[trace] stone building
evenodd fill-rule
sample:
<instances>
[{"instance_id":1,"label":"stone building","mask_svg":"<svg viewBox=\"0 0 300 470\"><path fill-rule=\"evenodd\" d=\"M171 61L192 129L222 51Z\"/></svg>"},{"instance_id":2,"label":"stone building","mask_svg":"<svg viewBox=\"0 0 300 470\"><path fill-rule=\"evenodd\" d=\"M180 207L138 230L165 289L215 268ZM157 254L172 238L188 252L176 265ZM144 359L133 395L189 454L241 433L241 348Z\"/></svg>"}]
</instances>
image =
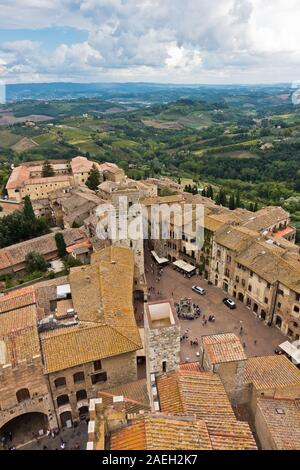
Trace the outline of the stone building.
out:
<instances>
[{"instance_id":1,"label":"stone building","mask_svg":"<svg viewBox=\"0 0 300 470\"><path fill-rule=\"evenodd\" d=\"M26 268L25 260L28 253L33 251L38 252L44 257L47 262L53 261L58 258L57 249L54 232L9 246L5 248L0 249L0 275L9 274L16 274L24 272ZM67 248L84 242L89 244L89 241L84 231L79 229L69 229L61 231L63 235Z\"/></svg>"},{"instance_id":2,"label":"stone building","mask_svg":"<svg viewBox=\"0 0 300 470\"><path fill-rule=\"evenodd\" d=\"M180 362L180 327L172 301L166 300L167 301L151 302L147 302L144 320L144 329L145 343L146 365L148 386L148 390L151 406L155 409L156 396L155 387L155 375L176 369Z\"/></svg>"},{"instance_id":3,"label":"stone building","mask_svg":"<svg viewBox=\"0 0 300 470\"><path fill-rule=\"evenodd\" d=\"M30 196L31 200L46 199L51 192L61 189L65 189L84 185L94 164L98 168L102 181L107 180L120 183L127 178L123 170L113 163L107 163L99 164L89 160L85 157L79 156L74 158L70 162L64 161L52 161L50 162L54 172L54 175L50 177L43 177L43 162L35 162L25 163L13 169L6 186L9 199L21 202L26 195Z\"/></svg>"},{"instance_id":4,"label":"stone building","mask_svg":"<svg viewBox=\"0 0 300 470\"><path fill-rule=\"evenodd\" d=\"M91 402L90 423L87 449L138 450L256 450L256 444L248 424L237 420L231 406L221 381L216 374L201 372L196 364L190 364L188 368L184 365L180 365L176 370L161 375L157 377L156 385L158 390L158 410L153 412L137 403L134 410L128 410L132 405L125 396L112 396L112 404L107 408L102 397Z\"/></svg>"},{"instance_id":5,"label":"stone building","mask_svg":"<svg viewBox=\"0 0 300 470\"><path fill-rule=\"evenodd\" d=\"M90 265L72 269L68 277L50 281L4 295L0 299L0 307L3 311L0 316L0 433L6 433L6 423L10 422L10 427L15 424L14 418L20 417L21 428L27 420L37 413L42 413L43 421L38 424L38 430L66 426L88 414L88 400L97 397L97 392L137 379L137 351L141 349L142 345L133 310L134 262L133 254L130 249L118 247L110 247L93 256Z\"/></svg>"},{"instance_id":6,"label":"stone building","mask_svg":"<svg viewBox=\"0 0 300 470\"><path fill-rule=\"evenodd\" d=\"M224 387L232 403L237 403L241 401L241 397L240 396L243 392L244 377L246 360L247 358L239 338L233 333L226 333L224 334L202 336L200 348L201 354L200 363L204 370L213 372L218 374L222 381Z\"/></svg>"}]
</instances>

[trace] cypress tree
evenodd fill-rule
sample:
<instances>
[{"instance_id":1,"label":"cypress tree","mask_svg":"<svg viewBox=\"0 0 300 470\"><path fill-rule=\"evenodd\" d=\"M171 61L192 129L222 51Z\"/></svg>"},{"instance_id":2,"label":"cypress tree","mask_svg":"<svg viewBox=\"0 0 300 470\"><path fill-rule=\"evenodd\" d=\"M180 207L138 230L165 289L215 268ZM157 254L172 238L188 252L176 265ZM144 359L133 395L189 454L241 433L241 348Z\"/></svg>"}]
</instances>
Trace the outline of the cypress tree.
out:
<instances>
[{"instance_id":1,"label":"cypress tree","mask_svg":"<svg viewBox=\"0 0 300 470\"><path fill-rule=\"evenodd\" d=\"M89 173L89 175L87 179L86 184L90 190L96 190L98 186L100 183L100 174L98 169L94 163Z\"/></svg>"},{"instance_id":2,"label":"cypress tree","mask_svg":"<svg viewBox=\"0 0 300 470\"><path fill-rule=\"evenodd\" d=\"M26 222L35 223L36 219L36 218L32 205L30 198L27 194L24 199L24 206L23 213L26 220Z\"/></svg>"},{"instance_id":3,"label":"cypress tree","mask_svg":"<svg viewBox=\"0 0 300 470\"><path fill-rule=\"evenodd\" d=\"M46 160L43 165L42 172L42 176L45 177L51 177L55 175L55 174L54 170L52 166L49 162L50 161Z\"/></svg>"},{"instance_id":4,"label":"cypress tree","mask_svg":"<svg viewBox=\"0 0 300 470\"><path fill-rule=\"evenodd\" d=\"M230 194L229 204L229 208L230 210L234 210L235 208L235 198L233 193Z\"/></svg>"},{"instance_id":5,"label":"cypress tree","mask_svg":"<svg viewBox=\"0 0 300 470\"><path fill-rule=\"evenodd\" d=\"M62 233L60 232L55 234L55 240L57 248L58 255L60 258L64 258L65 257L67 253L66 248L66 244Z\"/></svg>"}]
</instances>

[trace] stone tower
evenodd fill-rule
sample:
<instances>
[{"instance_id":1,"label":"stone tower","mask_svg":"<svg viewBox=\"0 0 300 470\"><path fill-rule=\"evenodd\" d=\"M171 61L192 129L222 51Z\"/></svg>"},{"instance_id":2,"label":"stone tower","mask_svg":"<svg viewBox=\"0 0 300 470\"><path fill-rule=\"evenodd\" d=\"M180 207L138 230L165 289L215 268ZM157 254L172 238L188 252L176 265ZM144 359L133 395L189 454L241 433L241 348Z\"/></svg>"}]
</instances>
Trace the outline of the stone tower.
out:
<instances>
[{"instance_id":1,"label":"stone tower","mask_svg":"<svg viewBox=\"0 0 300 470\"><path fill-rule=\"evenodd\" d=\"M148 391L151 405L154 411L157 411L157 392L155 382L156 375L168 372L176 369L180 362L180 325L176 315L173 302L169 299L164 301L150 302L146 304L146 308L144 320L145 347Z\"/></svg>"}]
</instances>

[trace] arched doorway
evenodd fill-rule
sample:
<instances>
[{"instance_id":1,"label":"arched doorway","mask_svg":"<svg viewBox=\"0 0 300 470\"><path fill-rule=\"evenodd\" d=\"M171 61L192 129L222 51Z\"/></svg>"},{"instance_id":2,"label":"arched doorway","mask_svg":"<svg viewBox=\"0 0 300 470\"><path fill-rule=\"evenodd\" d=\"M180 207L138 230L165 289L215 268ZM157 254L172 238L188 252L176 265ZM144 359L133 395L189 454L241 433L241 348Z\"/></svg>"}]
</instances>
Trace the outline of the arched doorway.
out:
<instances>
[{"instance_id":1,"label":"arched doorway","mask_svg":"<svg viewBox=\"0 0 300 470\"><path fill-rule=\"evenodd\" d=\"M244 302L244 295L243 294L239 292L238 295L238 300L242 302Z\"/></svg>"},{"instance_id":2,"label":"arched doorway","mask_svg":"<svg viewBox=\"0 0 300 470\"><path fill-rule=\"evenodd\" d=\"M227 280L223 280L223 290L226 292L228 292L228 284Z\"/></svg>"},{"instance_id":3,"label":"arched doorway","mask_svg":"<svg viewBox=\"0 0 300 470\"><path fill-rule=\"evenodd\" d=\"M44 413L38 412L32 412L20 415L12 419L5 424L0 430L0 439L5 438L7 448L24 444L30 441L33 437L44 434L48 427L48 417Z\"/></svg>"},{"instance_id":4,"label":"arched doorway","mask_svg":"<svg viewBox=\"0 0 300 470\"><path fill-rule=\"evenodd\" d=\"M60 416L61 426L64 427L70 427L68 426L72 425L72 415L70 411L66 411L60 414Z\"/></svg>"}]
</instances>

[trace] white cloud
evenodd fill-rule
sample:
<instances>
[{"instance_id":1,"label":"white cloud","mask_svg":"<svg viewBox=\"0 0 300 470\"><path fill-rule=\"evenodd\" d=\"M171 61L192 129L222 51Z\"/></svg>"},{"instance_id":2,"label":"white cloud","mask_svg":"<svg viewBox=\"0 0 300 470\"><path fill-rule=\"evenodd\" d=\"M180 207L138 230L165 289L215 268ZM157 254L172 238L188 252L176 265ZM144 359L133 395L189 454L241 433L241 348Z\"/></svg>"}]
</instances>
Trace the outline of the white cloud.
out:
<instances>
[{"instance_id":1,"label":"white cloud","mask_svg":"<svg viewBox=\"0 0 300 470\"><path fill-rule=\"evenodd\" d=\"M270 2L263 0L176 0L29 0L11 0L7 2L0 0L1 15L0 28L39 28L51 26L74 27L88 31L88 41L71 45L62 44L47 58L42 45L28 41L17 41L0 45L0 59L5 62L5 70L0 70L1 75L17 81L16 66L21 68L23 75L64 79L73 77L84 81L108 79L117 80L121 77L130 77L135 80L180 81L196 82L215 81L241 82L254 81L287 81L300 78L299 48L300 40L299 16L300 10L299 0L274 0Z\"/></svg>"}]
</instances>

